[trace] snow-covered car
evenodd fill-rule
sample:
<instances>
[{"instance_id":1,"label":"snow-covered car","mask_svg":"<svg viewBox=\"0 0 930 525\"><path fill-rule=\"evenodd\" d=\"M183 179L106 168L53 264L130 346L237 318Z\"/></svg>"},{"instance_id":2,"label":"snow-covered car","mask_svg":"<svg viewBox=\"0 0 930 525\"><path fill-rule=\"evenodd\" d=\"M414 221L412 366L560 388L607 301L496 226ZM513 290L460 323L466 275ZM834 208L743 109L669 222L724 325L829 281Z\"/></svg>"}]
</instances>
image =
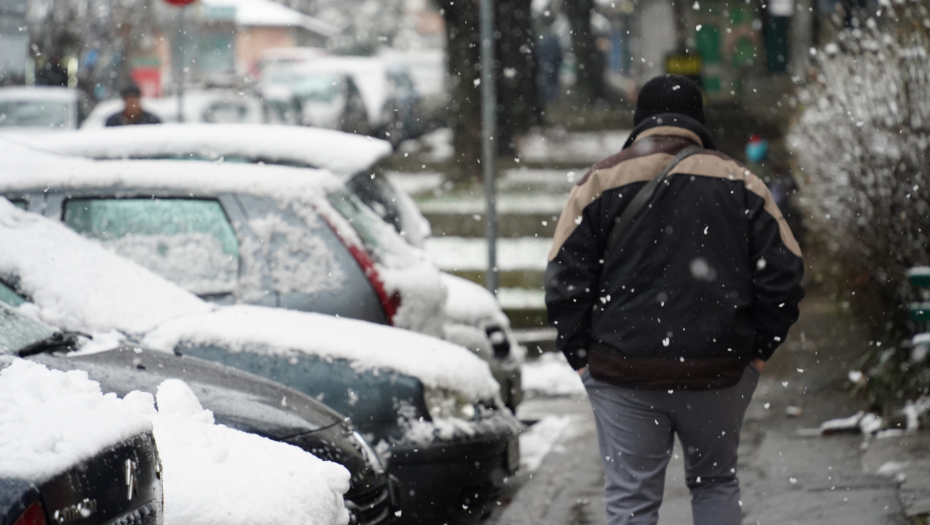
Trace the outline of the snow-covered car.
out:
<instances>
[{"instance_id":1,"label":"snow-covered car","mask_svg":"<svg viewBox=\"0 0 930 525\"><path fill-rule=\"evenodd\" d=\"M263 76L263 82L276 83L275 77L286 77L292 85L296 79L318 79L336 76L349 77L361 96L372 133L397 145L409 138L415 138L423 132L423 124L420 96L404 65L389 62L377 57L326 57L297 65L276 67Z\"/></svg>"},{"instance_id":2,"label":"snow-covered car","mask_svg":"<svg viewBox=\"0 0 930 525\"><path fill-rule=\"evenodd\" d=\"M11 167L0 174L0 194L30 210L61 220L76 231L133 260L205 299L225 304L252 304L323 313L395 326L450 340L472 349L488 362L502 388L505 404L514 409L521 398L519 378L520 347L510 339L508 325L464 325L446 317L446 293L440 273L422 251L413 248L337 180L326 172L276 166L155 161L53 162L43 169L34 158L21 159L26 167ZM10 166L17 154L10 154L3 162ZM499 344L498 353L486 351L492 344ZM32 176L38 169L44 176Z\"/></svg>"},{"instance_id":3,"label":"snow-covered car","mask_svg":"<svg viewBox=\"0 0 930 525\"><path fill-rule=\"evenodd\" d=\"M119 523L136 523L142 525L161 525L163 521L163 492L159 458L151 423L114 402L60 381L42 381L17 365L10 354L28 348L53 335L47 327L0 305L0 454L0 525L20 525L70 523L76 520L92 525Z\"/></svg>"},{"instance_id":4,"label":"snow-covered car","mask_svg":"<svg viewBox=\"0 0 930 525\"><path fill-rule=\"evenodd\" d=\"M391 48L382 48L377 55L389 65L407 70L412 81L421 99L422 112L427 120L431 120L438 124L440 119L445 113L451 99L451 92L445 51L441 49L409 49L403 50Z\"/></svg>"},{"instance_id":5,"label":"snow-covered car","mask_svg":"<svg viewBox=\"0 0 930 525\"><path fill-rule=\"evenodd\" d=\"M0 245L17 247L0 251L0 279L37 306L36 316L67 329L82 329L102 333L117 330L145 347L207 359L263 376L316 398L349 417L361 433L390 459L387 472L397 478L401 496L398 510L404 521L468 521L480 517L507 477L519 467L519 422L501 406L499 388L486 363L467 349L433 337L366 322L283 309L241 305L213 306L132 262L118 256L58 224L0 201Z\"/></svg>"},{"instance_id":6,"label":"snow-covered car","mask_svg":"<svg viewBox=\"0 0 930 525\"><path fill-rule=\"evenodd\" d=\"M79 466L67 475L59 492L91 493L72 507L51 512L51 521L35 512L14 525L79 522L96 524L151 523L171 525L279 523L283 525L345 525L351 518L343 497L349 486L350 474L343 466L321 459L297 447L215 423L214 413L203 408L192 388L179 379L164 379L152 393L134 390L119 398L112 391L104 394L102 386L81 369L57 370L33 361L2 355L0 360L10 363L0 373L0 410L4 423L0 443L0 469L13 472L27 463L26 473L42 469L54 471L54 465L83 455L112 440L126 437L127 428L140 427L150 431L159 456L152 477L159 481L161 498L119 515L126 499L133 503L136 491L146 488L146 479L137 480L140 460L131 454ZM37 351L64 348L67 337L2 305L0 311L14 321L11 337L52 332L46 339L30 343L18 340L7 349L32 356ZM95 425L91 431L83 427L88 423ZM163 512L152 511L156 504Z\"/></svg>"},{"instance_id":7,"label":"snow-covered car","mask_svg":"<svg viewBox=\"0 0 930 525\"><path fill-rule=\"evenodd\" d=\"M350 489L345 495L345 501L355 524L380 524L393 514L391 488L382 462L367 442L342 416L315 399L261 377L192 357L169 354L114 343L104 350L100 344L75 333L50 331L40 323L29 319L18 319L14 330L5 327L6 332L30 330L45 337L24 348L0 348L0 352L28 357L54 370L83 370L107 392L115 392L120 398L133 391L156 393L158 386L168 379L182 380L196 392L203 407L211 411L217 423L246 432L297 446L318 458L343 465L350 473ZM0 312L9 318L24 317L10 308L35 307L0 280ZM67 351L82 350L83 346L89 351L65 355Z\"/></svg>"},{"instance_id":8,"label":"snow-covered car","mask_svg":"<svg viewBox=\"0 0 930 525\"><path fill-rule=\"evenodd\" d=\"M331 55L330 51L324 48L308 47L283 47L279 48L269 48L262 52L256 63L256 67L260 78L267 71L276 67L287 66L306 63Z\"/></svg>"},{"instance_id":9,"label":"snow-covered car","mask_svg":"<svg viewBox=\"0 0 930 525\"><path fill-rule=\"evenodd\" d=\"M182 99L184 122L221 124L236 123L245 123L260 124L267 120L261 99L248 92L227 89L186 90ZM143 98L141 103L144 110L156 115L164 123L178 122L178 96L168 96L156 98ZM81 124L81 128L96 128L105 127L106 120L112 115L123 111L124 105L122 99L112 99L99 103Z\"/></svg>"},{"instance_id":10,"label":"snow-covered car","mask_svg":"<svg viewBox=\"0 0 930 525\"><path fill-rule=\"evenodd\" d=\"M38 86L34 87L0 87L0 132L16 131L76 129L87 116L91 105L89 97L81 91L62 87L53 87Z\"/></svg>"},{"instance_id":11,"label":"snow-covered car","mask_svg":"<svg viewBox=\"0 0 930 525\"><path fill-rule=\"evenodd\" d=\"M312 73L302 74L294 72L290 67L275 67L264 75L259 90L262 94L283 88L290 92L299 112L297 124L344 131L364 135L370 135L372 128L363 98L352 77L344 73Z\"/></svg>"},{"instance_id":12,"label":"snow-covered car","mask_svg":"<svg viewBox=\"0 0 930 525\"><path fill-rule=\"evenodd\" d=\"M16 138L19 142L53 153L80 156L99 160L136 159L163 160L167 159L278 165L327 170L339 177L353 193L395 228L412 246L421 247L430 233L430 226L408 194L373 169L377 162L391 154L391 146L385 141L327 129L243 124L216 126L204 124L169 124L161 126L133 126L88 129L72 132L24 136Z\"/></svg>"}]
</instances>

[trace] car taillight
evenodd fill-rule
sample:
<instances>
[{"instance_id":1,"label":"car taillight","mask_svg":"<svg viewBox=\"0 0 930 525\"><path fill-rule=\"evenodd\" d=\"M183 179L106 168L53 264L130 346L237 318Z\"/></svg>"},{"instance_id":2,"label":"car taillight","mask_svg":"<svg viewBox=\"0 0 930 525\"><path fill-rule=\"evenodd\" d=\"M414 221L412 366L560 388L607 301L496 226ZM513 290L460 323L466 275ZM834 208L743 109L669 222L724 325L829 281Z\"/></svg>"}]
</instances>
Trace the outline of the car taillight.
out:
<instances>
[{"instance_id":1,"label":"car taillight","mask_svg":"<svg viewBox=\"0 0 930 525\"><path fill-rule=\"evenodd\" d=\"M37 501L28 507L16 520L13 525L46 525L45 513L43 507L40 502Z\"/></svg>"},{"instance_id":2,"label":"car taillight","mask_svg":"<svg viewBox=\"0 0 930 525\"><path fill-rule=\"evenodd\" d=\"M388 295L384 285L376 269L374 261L368 252L358 246L346 241L340 233L338 228L323 214L319 215L327 224L333 232L347 248L357 263L362 269L379 298L388 321L388 325L394 325L393 319L402 302L399 293Z\"/></svg>"},{"instance_id":3,"label":"car taillight","mask_svg":"<svg viewBox=\"0 0 930 525\"><path fill-rule=\"evenodd\" d=\"M380 300L389 324L393 325L393 319L401 303L401 299L398 293L388 295L383 283L378 273L373 260L368 253L356 246L347 245L348 248L353 257L363 270L365 274L368 278Z\"/></svg>"}]
</instances>

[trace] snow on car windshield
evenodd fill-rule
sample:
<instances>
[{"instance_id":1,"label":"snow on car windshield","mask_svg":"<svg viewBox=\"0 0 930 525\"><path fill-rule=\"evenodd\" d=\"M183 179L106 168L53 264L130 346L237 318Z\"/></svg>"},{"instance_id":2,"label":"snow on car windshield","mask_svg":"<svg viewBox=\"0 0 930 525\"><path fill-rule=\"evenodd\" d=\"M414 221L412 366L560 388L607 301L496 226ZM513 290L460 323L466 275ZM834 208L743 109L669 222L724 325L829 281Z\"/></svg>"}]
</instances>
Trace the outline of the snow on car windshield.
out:
<instances>
[{"instance_id":1,"label":"snow on car windshield","mask_svg":"<svg viewBox=\"0 0 930 525\"><path fill-rule=\"evenodd\" d=\"M98 240L107 248L142 265L193 293L200 295L231 293L236 291L238 272L238 241L219 203L211 200L163 199L72 199L65 203L63 221L71 228L86 237Z\"/></svg>"},{"instance_id":2,"label":"snow on car windshield","mask_svg":"<svg viewBox=\"0 0 930 525\"><path fill-rule=\"evenodd\" d=\"M0 127L24 127L47 128L63 128L68 125L71 108L68 103L38 100L24 100L20 101L0 101Z\"/></svg>"},{"instance_id":3,"label":"snow on car windshield","mask_svg":"<svg viewBox=\"0 0 930 525\"><path fill-rule=\"evenodd\" d=\"M19 478L39 483L78 463L95 455L105 448L119 443L135 435L152 429L151 422L135 413L113 394L103 394L98 383L88 379L86 372L80 371L60 372L26 360L16 359L0 372L0 478Z\"/></svg>"}]
</instances>

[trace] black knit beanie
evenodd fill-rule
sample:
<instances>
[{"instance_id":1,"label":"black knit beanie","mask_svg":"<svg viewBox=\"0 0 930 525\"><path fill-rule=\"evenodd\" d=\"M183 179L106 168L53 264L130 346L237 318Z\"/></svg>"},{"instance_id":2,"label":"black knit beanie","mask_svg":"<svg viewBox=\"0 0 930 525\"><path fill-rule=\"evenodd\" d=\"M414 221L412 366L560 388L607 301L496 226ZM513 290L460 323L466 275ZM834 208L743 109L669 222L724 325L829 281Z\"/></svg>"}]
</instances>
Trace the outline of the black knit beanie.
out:
<instances>
[{"instance_id":1,"label":"black knit beanie","mask_svg":"<svg viewBox=\"0 0 930 525\"><path fill-rule=\"evenodd\" d=\"M654 115L666 113L676 113L688 116L704 124L703 96L700 88L694 81L679 75L666 74L653 78L644 84L640 91L634 115L634 125L638 125L642 121Z\"/></svg>"}]
</instances>

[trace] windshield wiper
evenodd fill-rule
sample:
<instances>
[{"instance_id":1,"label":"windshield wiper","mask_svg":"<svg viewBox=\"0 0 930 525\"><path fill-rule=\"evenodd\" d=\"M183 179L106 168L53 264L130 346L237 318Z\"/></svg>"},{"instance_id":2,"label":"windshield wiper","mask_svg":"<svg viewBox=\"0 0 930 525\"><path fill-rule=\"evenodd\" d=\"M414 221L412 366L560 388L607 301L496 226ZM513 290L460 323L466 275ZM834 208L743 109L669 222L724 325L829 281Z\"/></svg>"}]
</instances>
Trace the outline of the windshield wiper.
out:
<instances>
[{"instance_id":1,"label":"windshield wiper","mask_svg":"<svg viewBox=\"0 0 930 525\"><path fill-rule=\"evenodd\" d=\"M21 357L26 357L42 353L51 352L63 348L69 348L73 351L78 342L78 337L84 337L92 340L92 336L81 332L71 331L59 331L46 338L33 343L21 349L17 354Z\"/></svg>"}]
</instances>

